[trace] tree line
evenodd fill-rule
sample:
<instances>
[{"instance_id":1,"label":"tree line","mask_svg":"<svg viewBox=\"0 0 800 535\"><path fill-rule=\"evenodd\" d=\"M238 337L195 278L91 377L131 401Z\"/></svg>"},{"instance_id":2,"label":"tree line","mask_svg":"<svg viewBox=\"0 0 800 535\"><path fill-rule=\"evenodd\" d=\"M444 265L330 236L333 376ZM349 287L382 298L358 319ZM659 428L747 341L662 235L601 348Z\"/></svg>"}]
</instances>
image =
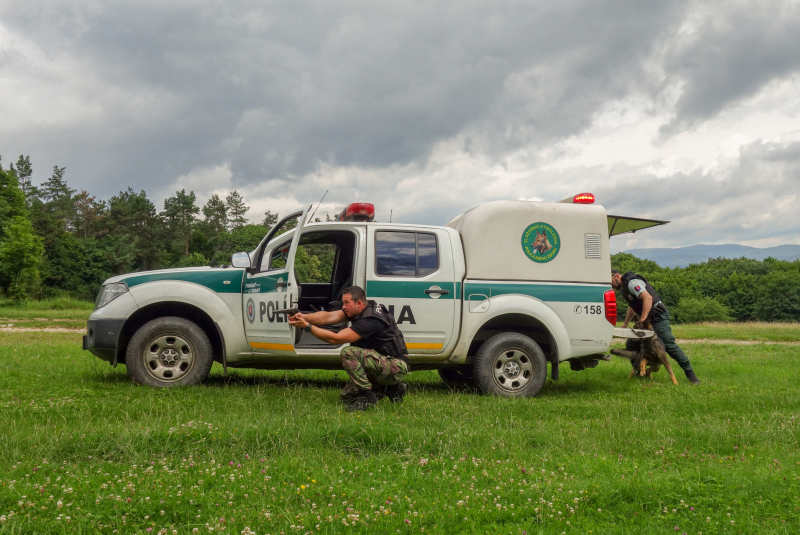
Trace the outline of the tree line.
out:
<instances>
[{"instance_id":1,"label":"tree line","mask_svg":"<svg viewBox=\"0 0 800 535\"><path fill-rule=\"evenodd\" d=\"M70 187L65 177L66 168L56 166L47 180L38 185L32 184L32 164L29 156L21 156L5 169L0 158L0 296L16 300L66 297L93 300L102 282L112 276L129 272L168 268L228 264L232 253L252 250L279 218L279 214L266 211L260 224L252 224L244 217L249 208L240 194L234 190L223 197L215 193L203 206L199 206L194 192L183 189L164 200L162 211L157 209L144 190L138 192L130 187L107 200L101 200L84 190L79 192ZM298 260L303 264L299 269L310 281L322 277L333 262L321 250L318 257L308 258L305 249Z\"/></svg>"},{"instance_id":2,"label":"tree line","mask_svg":"<svg viewBox=\"0 0 800 535\"><path fill-rule=\"evenodd\" d=\"M0 296L17 300L62 297L93 300L104 279L123 273L164 268L228 264L232 252L253 250L279 216L267 210L260 224L251 224L245 217L248 207L238 191L232 191L223 198L215 193L201 208L193 191L177 191L165 201L160 212L143 190L138 192L128 188L107 200L70 188L65 177L65 168L56 166L47 180L37 186L32 183L32 164L29 156L22 156L5 169L0 158ZM720 321L800 321L800 261L717 259L683 268L661 268L655 262L620 253L612 256L612 267L624 272L631 270L645 276L658 291L676 322ZM297 259L297 273L301 282L329 281L335 255L333 246L312 244L299 249ZM624 317L626 303L618 299L620 315Z\"/></svg>"},{"instance_id":3,"label":"tree line","mask_svg":"<svg viewBox=\"0 0 800 535\"><path fill-rule=\"evenodd\" d=\"M662 268L653 261L640 259L626 252L611 256L612 266L623 273L633 271L645 277L659 294L674 320L679 323L694 323L704 321L800 321L800 261L783 261L770 258L760 261L745 258L733 259L717 258L683 268ZM627 305L618 294L618 313L623 319Z\"/></svg>"}]
</instances>

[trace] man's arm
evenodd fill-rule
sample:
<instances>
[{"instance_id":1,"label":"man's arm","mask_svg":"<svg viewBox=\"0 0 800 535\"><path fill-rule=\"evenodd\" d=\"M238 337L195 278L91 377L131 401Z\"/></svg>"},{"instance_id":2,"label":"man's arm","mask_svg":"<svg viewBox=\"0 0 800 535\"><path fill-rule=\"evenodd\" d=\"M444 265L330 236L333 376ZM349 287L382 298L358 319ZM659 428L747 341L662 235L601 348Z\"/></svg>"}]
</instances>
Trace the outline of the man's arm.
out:
<instances>
[{"instance_id":1,"label":"man's arm","mask_svg":"<svg viewBox=\"0 0 800 535\"><path fill-rule=\"evenodd\" d=\"M337 345L354 342L362 338L349 327L338 332L329 331L318 327L309 321L309 316L315 316L321 314L328 314L335 315L336 312L329 313L327 312L318 312L316 313L307 315L297 314L289 318L289 323L296 328L304 328L312 324L310 333L317 338L327 343ZM344 317L343 311L336 311L342 314ZM327 323L320 323L323 325L329 324ZM336 320L330 323L337 323Z\"/></svg>"},{"instance_id":2,"label":"man's arm","mask_svg":"<svg viewBox=\"0 0 800 535\"><path fill-rule=\"evenodd\" d=\"M653 302L652 297L649 292L645 291L638 297L643 301L643 305L641 317L642 320L648 318Z\"/></svg>"},{"instance_id":3,"label":"man's arm","mask_svg":"<svg viewBox=\"0 0 800 535\"><path fill-rule=\"evenodd\" d=\"M629 306L627 309L625 321L623 327L627 327L631 320L633 319L634 315L634 310Z\"/></svg>"},{"instance_id":4,"label":"man's arm","mask_svg":"<svg viewBox=\"0 0 800 535\"><path fill-rule=\"evenodd\" d=\"M342 310L337 310L332 312L322 311L307 314L299 313L289 318L291 320L292 318L305 320L309 324L318 326L334 324L343 322L348 319Z\"/></svg>"}]
</instances>

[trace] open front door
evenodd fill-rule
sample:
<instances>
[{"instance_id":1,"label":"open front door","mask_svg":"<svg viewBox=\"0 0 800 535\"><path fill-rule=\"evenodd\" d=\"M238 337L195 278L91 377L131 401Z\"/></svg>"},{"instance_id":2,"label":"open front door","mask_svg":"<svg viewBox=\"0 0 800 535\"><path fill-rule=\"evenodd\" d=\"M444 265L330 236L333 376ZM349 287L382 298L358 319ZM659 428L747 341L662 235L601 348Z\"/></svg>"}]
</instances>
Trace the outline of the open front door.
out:
<instances>
[{"instance_id":1,"label":"open front door","mask_svg":"<svg viewBox=\"0 0 800 535\"><path fill-rule=\"evenodd\" d=\"M609 237L626 233L634 233L639 230L656 226L667 224L669 221L654 220L620 216L608 215L607 217L608 223Z\"/></svg>"},{"instance_id":2,"label":"open front door","mask_svg":"<svg viewBox=\"0 0 800 535\"><path fill-rule=\"evenodd\" d=\"M296 212L279 221L271 230L252 260L253 264L246 272L244 284L243 301L246 337L251 348L257 353L279 356L295 356L293 330L289 324L287 316L275 311L296 306L299 299L299 287L295 277L294 264L301 233L309 213L310 206L304 210ZM293 233L286 233L285 239L273 239L274 235L289 222L296 219L298 224Z\"/></svg>"}]
</instances>

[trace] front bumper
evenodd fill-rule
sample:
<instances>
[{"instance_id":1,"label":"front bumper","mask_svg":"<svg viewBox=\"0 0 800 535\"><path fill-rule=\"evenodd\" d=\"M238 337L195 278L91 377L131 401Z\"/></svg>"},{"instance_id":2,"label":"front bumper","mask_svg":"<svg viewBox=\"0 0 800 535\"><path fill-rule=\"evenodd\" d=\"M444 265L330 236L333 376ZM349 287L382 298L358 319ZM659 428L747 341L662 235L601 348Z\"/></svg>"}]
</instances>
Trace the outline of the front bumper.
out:
<instances>
[{"instance_id":1,"label":"front bumper","mask_svg":"<svg viewBox=\"0 0 800 535\"><path fill-rule=\"evenodd\" d=\"M87 333L83 338L83 349L89 351L100 359L110 362L114 362L121 333L126 320L124 319L89 319L87 322Z\"/></svg>"}]
</instances>

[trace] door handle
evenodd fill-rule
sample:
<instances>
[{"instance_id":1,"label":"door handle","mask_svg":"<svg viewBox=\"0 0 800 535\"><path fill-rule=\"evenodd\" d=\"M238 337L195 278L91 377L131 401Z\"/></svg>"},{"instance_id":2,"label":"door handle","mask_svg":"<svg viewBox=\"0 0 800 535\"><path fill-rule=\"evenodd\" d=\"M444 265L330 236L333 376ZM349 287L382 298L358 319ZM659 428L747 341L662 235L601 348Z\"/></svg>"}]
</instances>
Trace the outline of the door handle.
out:
<instances>
[{"instance_id":1,"label":"door handle","mask_svg":"<svg viewBox=\"0 0 800 535\"><path fill-rule=\"evenodd\" d=\"M292 283L288 282L279 281L275 283L275 289L284 288L291 285L291 284Z\"/></svg>"},{"instance_id":2,"label":"door handle","mask_svg":"<svg viewBox=\"0 0 800 535\"><path fill-rule=\"evenodd\" d=\"M429 295L431 294L435 294L446 295L450 293L449 290L443 289L428 289L424 290L424 293Z\"/></svg>"}]
</instances>

